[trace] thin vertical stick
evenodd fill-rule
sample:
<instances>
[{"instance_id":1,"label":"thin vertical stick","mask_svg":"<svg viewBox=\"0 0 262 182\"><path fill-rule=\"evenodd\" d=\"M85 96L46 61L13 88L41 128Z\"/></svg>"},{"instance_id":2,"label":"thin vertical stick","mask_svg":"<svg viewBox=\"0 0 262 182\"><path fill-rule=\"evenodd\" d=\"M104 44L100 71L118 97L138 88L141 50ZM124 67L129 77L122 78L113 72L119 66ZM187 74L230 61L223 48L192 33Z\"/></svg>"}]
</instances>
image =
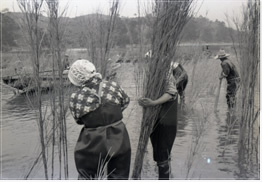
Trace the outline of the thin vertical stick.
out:
<instances>
[{"instance_id":1,"label":"thin vertical stick","mask_svg":"<svg viewBox=\"0 0 262 182\"><path fill-rule=\"evenodd\" d=\"M257 158L255 157L253 151L254 146L258 145L256 142L256 136L260 133L255 125L254 127L254 118L256 118L256 114L255 112L256 106L255 102L256 96L256 88L259 77L258 67L260 63L260 56L259 52L260 44L260 2L256 0L248 0L247 4L243 9L242 16L243 14L243 22L239 23L237 19L233 19L233 21L237 31L237 41L233 42L238 42L238 46L239 47L235 48L240 68L241 81L241 85L240 112L240 120L239 149L238 149L240 169L248 170L252 171L254 166L259 164L259 161L253 160ZM231 36L232 40L235 37ZM256 134L254 133L256 130Z\"/></svg>"},{"instance_id":2,"label":"thin vertical stick","mask_svg":"<svg viewBox=\"0 0 262 182\"><path fill-rule=\"evenodd\" d=\"M41 81L39 73L40 64L41 48L41 44L42 42L40 36L39 18L41 13L40 11L42 7L43 1L44 0L36 0L32 1L24 0L17 0L20 9L24 15L24 25L26 28L29 38L29 43L31 50L31 56L33 67L34 82L36 85L36 92L38 111L37 115L38 119L39 133L42 151L42 155L43 163L44 167L45 179L48 179L47 158L46 153L45 139L44 124L44 120L42 110L41 86Z\"/></svg>"},{"instance_id":3,"label":"thin vertical stick","mask_svg":"<svg viewBox=\"0 0 262 182\"><path fill-rule=\"evenodd\" d=\"M217 112L217 108L220 94L221 87L222 81L222 79L220 79L218 88L215 101L214 112Z\"/></svg>"},{"instance_id":4,"label":"thin vertical stick","mask_svg":"<svg viewBox=\"0 0 262 182\"><path fill-rule=\"evenodd\" d=\"M67 143L66 116L65 118L66 112L64 104L64 87L63 72L64 68L62 60L61 52L62 52L61 46L62 40L66 28L61 27L62 23L59 18L66 12L66 9L59 15L58 11L59 7L59 0L50 1L46 0L48 6L50 17L49 27L50 37L51 50L53 59L53 70L55 66L54 63L58 66L58 74L56 76L53 71L53 77L54 95L53 100L55 106L56 92L58 95L58 115L53 114L54 120L58 119L58 130L59 142L58 146L59 158L59 180L62 176L62 161L63 163L65 179L69 178L68 177L68 154ZM57 84L56 77L58 76L58 82ZM55 132L52 134L55 135ZM53 124L55 127L54 123Z\"/></svg>"}]
</instances>

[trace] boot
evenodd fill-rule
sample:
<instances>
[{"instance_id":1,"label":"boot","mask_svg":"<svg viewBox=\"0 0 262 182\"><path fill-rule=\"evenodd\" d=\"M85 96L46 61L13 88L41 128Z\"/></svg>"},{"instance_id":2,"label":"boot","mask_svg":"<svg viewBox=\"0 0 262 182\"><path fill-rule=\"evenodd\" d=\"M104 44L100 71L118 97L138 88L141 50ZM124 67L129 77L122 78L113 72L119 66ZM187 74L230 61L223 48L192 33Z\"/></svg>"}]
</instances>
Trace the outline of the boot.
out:
<instances>
[{"instance_id":1,"label":"boot","mask_svg":"<svg viewBox=\"0 0 262 182\"><path fill-rule=\"evenodd\" d=\"M158 163L157 166L158 164L159 176L159 180L169 180L170 172L170 167L168 159L167 161L161 162Z\"/></svg>"}]
</instances>

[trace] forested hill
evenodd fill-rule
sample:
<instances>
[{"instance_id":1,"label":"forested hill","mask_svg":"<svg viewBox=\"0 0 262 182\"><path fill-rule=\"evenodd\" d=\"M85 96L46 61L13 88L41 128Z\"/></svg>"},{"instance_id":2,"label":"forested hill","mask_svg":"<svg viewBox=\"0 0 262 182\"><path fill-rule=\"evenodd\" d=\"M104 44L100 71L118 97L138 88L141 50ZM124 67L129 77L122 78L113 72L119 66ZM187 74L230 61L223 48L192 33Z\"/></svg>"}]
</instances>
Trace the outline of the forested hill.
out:
<instances>
[{"instance_id":1,"label":"forested hill","mask_svg":"<svg viewBox=\"0 0 262 182\"><path fill-rule=\"evenodd\" d=\"M185 27L183 31L183 36L181 42L192 43L198 42L205 43L231 43L230 32L235 34L234 30L227 28L224 22L218 21L210 21L209 19L200 16L200 17L192 17ZM140 31L142 30L144 34L143 39L145 43L149 43L152 34L150 26L152 26L152 18L149 14L148 16L140 18L136 18L118 17L116 23L115 45L119 46L123 46L131 44L139 44L139 39ZM91 14L89 15L72 18L63 18L63 22L65 23L65 34L64 38L65 42L64 46L69 47L85 47L84 42L87 29L91 28L89 23L97 20L97 18L106 20L108 16L102 15ZM3 50L9 50L10 48L24 46L24 40L25 36L19 25L19 20L21 20L22 14L18 13L6 12L8 13L1 13L2 19L1 20L2 27L1 31L2 35L2 42ZM45 32L48 24L48 17L41 16L40 26L42 29L42 33ZM48 46L48 41L44 40L44 46ZM143 26L138 26L141 24Z\"/></svg>"}]
</instances>

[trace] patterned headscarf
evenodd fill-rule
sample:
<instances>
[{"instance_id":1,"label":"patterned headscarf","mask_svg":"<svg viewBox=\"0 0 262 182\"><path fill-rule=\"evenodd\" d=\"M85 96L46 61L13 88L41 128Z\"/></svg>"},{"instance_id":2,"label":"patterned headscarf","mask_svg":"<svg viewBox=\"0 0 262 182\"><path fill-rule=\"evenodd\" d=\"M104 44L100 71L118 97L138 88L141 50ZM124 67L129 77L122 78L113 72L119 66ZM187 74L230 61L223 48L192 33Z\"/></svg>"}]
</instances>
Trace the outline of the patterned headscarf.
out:
<instances>
[{"instance_id":1,"label":"patterned headscarf","mask_svg":"<svg viewBox=\"0 0 262 182\"><path fill-rule=\"evenodd\" d=\"M68 77L72 84L76 85L77 86L81 86L90 79L96 76L97 77L101 77L101 74L96 72L96 68L95 68L94 64L87 60L83 59L79 60L78 60L73 63L69 70Z\"/></svg>"}]
</instances>

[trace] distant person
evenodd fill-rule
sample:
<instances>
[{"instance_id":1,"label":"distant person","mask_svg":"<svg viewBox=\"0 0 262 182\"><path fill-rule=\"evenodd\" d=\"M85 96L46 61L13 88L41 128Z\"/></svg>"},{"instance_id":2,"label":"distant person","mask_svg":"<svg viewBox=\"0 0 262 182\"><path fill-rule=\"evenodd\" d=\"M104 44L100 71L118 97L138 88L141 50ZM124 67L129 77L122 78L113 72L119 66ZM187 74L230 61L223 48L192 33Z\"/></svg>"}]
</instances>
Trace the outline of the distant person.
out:
<instances>
[{"instance_id":1,"label":"distant person","mask_svg":"<svg viewBox=\"0 0 262 182\"><path fill-rule=\"evenodd\" d=\"M69 56L66 54L64 58L63 65L64 70L68 70L70 66L69 60Z\"/></svg>"},{"instance_id":2,"label":"distant person","mask_svg":"<svg viewBox=\"0 0 262 182\"><path fill-rule=\"evenodd\" d=\"M147 52L146 53L144 56L146 58L151 58L152 56L152 50L150 50Z\"/></svg>"},{"instance_id":3,"label":"distant person","mask_svg":"<svg viewBox=\"0 0 262 182\"><path fill-rule=\"evenodd\" d=\"M158 105L162 105L157 121L154 125L153 130L150 136L151 141L153 148L153 158L157 163L158 169L159 179L170 179L170 160L171 152L176 135L177 129L177 102L178 104L177 95L176 81L172 73L172 67L171 69L171 74L166 82L167 86L165 93L156 100L152 100L149 98L140 98L138 102L141 106L146 107L152 107Z\"/></svg>"},{"instance_id":4,"label":"distant person","mask_svg":"<svg viewBox=\"0 0 262 182\"><path fill-rule=\"evenodd\" d=\"M180 63L176 62L172 62L171 64L173 72L173 75L176 80L176 84L177 90L181 100L181 104L182 106L185 102L185 91L188 81L188 76L186 71Z\"/></svg>"},{"instance_id":5,"label":"distant person","mask_svg":"<svg viewBox=\"0 0 262 182\"><path fill-rule=\"evenodd\" d=\"M90 61L82 59L74 62L70 67L68 75L69 79L74 85L80 88L71 95L69 108L77 124L84 125L81 131L76 145L74 154L76 167L79 174L79 179L99 179L99 170L105 171L107 171L108 179L128 179L129 175L131 154L130 140L125 126L122 120L123 116L122 112L126 109L130 101L129 97L127 95L116 82L102 80L101 74L97 72L95 66ZM107 168L103 170L103 167L107 167ZM104 165L108 162L107 166Z\"/></svg>"},{"instance_id":6,"label":"distant person","mask_svg":"<svg viewBox=\"0 0 262 182\"><path fill-rule=\"evenodd\" d=\"M231 60L227 59L230 55L231 54L227 54L224 49L220 49L215 58L215 59L219 59L221 60L221 64L222 70L221 74L219 78L221 80L224 78L226 78L227 82L227 91L226 96L228 108L231 109L235 107L236 103L236 95L239 88L240 83L240 79L239 74L237 70L235 65L233 64Z\"/></svg>"}]
</instances>

